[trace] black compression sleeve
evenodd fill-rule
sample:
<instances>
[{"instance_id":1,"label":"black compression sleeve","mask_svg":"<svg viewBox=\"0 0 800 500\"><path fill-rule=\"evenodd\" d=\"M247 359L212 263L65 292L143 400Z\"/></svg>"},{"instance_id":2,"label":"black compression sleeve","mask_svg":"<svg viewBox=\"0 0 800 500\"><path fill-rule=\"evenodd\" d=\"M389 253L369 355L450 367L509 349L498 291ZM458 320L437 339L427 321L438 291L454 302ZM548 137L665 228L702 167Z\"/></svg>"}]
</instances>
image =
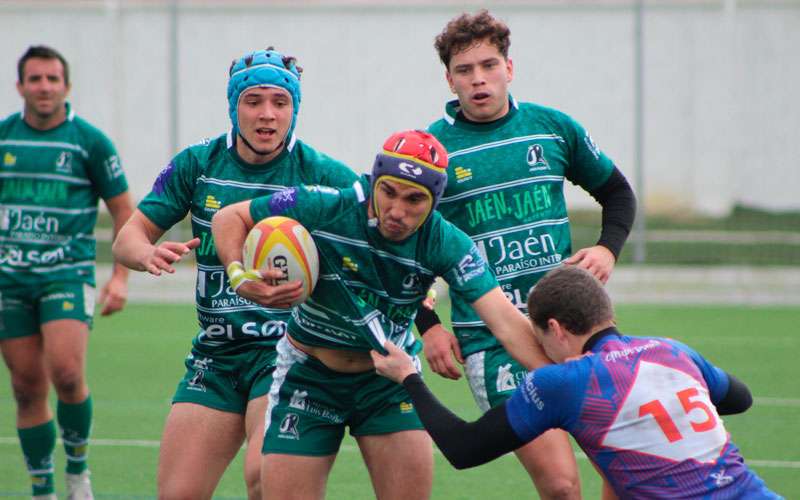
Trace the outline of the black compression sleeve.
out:
<instances>
[{"instance_id":1,"label":"black compression sleeve","mask_svg":"<svg viewBox=\"0 0 800 500\"><path fill-rule=\"evenodd\" d=\"M752 396L747 386L737 378L730 374L726 373L729 379L729 388L727 393L720 402L715 404L717 410L720 415L728 415L742 413L751 407L752 403Z\"/></svg>"},{"instance_id":2,"label":"black compression sleeve","mask_svg":"<svg viewBox=\"0 0 800 500\"><path fill-rule=\"evenodd\" d=\"M427 330L436 325L442 323L436 312L421 305L418 310L414 322L420 335L424 335Z\"/></svg>"},{"instance_id":3,"label":"black compression sleeve","mask_svg":"<svg viewBox=\"0 0 800 500\"><path fill-rule=\"evenodd\" d=\"M632 189L623 174L615 167L609 179L601 186L590 193L602 207L602 226L600 238L597 244L608 248L617 259L632 227L636 211L636 199Z\"/></svg>"},{"instance_id":4,"label":"black compression sleeve","mask_svg":"<svg viewBox=\"0 0 800 500\"><path fill-rule=\"evenodd\" d=\"M443 454L455 468L462 469L477 466L488 462L525 444L516 434L508 421L505 404L492 408L475 422L466 422L442 405L426 386L419 374L411 374L402 383L411 396L417 412L423 424Z\"/></svg>"}]
</instances>

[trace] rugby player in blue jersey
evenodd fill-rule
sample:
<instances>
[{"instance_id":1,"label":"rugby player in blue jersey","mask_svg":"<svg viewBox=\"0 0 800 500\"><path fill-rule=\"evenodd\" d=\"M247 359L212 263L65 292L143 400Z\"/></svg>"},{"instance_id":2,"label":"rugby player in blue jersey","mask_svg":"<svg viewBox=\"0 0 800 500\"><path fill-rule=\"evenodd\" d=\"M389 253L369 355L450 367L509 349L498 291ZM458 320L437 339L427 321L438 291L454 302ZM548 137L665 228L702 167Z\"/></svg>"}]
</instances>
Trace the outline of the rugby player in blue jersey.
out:
<instances>
[{"instance_id":1,"label":"rugby player in blue jersey","mask_svg":"<svg viewBox=\"0 0 800 500\"><path fill-rule=\"evenodd\" d=\"M550 272L536 284L527 301L536 338L549 357L559 363L532 371L504 404L493 408L476 421L469 424L450 412L430 393L406 353L387 343L388 356L371 351L377 372L403 385L411 396L423 424L452 465L460 469L484 464L529 442L548 429L559 428L569 432L620 498L778 498L746 464L727 432L720 416L744 412L753 402L748 388L734 376L721 370L686 345L668 338L626 336L616 329L611 302L600 281L582 268L568 265Z\"/></svg>"}]
</instances>

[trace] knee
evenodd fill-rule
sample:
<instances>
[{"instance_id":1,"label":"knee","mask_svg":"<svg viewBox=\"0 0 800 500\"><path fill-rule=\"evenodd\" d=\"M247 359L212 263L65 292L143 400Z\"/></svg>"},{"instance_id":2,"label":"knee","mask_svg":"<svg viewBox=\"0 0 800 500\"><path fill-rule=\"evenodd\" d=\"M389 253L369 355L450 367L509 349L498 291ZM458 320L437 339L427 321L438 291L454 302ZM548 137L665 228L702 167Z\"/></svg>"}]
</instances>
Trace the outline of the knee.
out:
<instances>
[{"instance_id":1,"label":"knee","mask_svg":"<svg viewBox=\"0 0 800 500\"><path fill-rule=\"evenodd\" d=\"M261 489L260 464L255 464L255 466L247 465L245 468L245 481L249 500L262 499Z\"/></svg>"},{"instance_id":2,"label":"knee","mask_svg":"<svg viewBox=\"0 0 800 500\"><path fill-rule=\"evenodd\" d=\"M43 374L14 374L12 377L12 388L14 397L19 409L24 412L24 411L33 407L40 403L45 402L47 398L48 388L48 382L47 377Z\"/></svg>"},{"instance_id":3,"label":"knee","mask_svg":"<svg viewBox=\"0 0 800 500\"><path fill-rule=\"evenodd\" d=\"M540 481L536 485L538 491L542 499L563 500L581 499L580 484L578 477L564 476L556 476Z\"/></svg>"},{"instance_id":4,"label":"knee","mask_svg":"<svg viewBox=\"0 0 800 500\"><path fill-rule=\"evenodd\" d=\"M72 396L82 391L84 384L84 379L82 369L78 366L61 365L53 367L52 374L53 383L59 396Z\"/></svg>"}]
</instances>

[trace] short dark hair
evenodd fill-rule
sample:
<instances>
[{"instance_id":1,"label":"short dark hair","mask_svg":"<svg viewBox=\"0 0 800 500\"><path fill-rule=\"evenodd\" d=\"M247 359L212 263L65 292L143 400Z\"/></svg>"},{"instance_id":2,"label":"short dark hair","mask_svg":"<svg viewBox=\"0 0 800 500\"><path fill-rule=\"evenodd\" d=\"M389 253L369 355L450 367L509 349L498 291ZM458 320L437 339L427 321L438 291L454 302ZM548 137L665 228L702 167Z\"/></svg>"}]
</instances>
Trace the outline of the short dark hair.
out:
<instances>
[{"instance_id":1,"label":"short dark hair","mask_svg":"<svg viewBox=\"0 0 800 500\"><path fill-rule=\"evenodd\" d=\"M64 84L69 85L69 66L65 58L56 50L48 46L42 45L37 46L30 46L19 60L17 65L18 81L22 84L24 77L24 70L25 64L28 60L33 58L50 59L57 59L61 62L63 69Z\"/></svg>"},{"instance_id":2,"label":"short dark hair","mask_svg":"<svg viewBox=\"0 0 800 500\"><path fill-rule=\"evenodd\" d=\"M469 48L484 40L488 40L507 60L510 43L510 30L506 24L496 19L487 10L483 9L472 15L465 13L449 21L443 30L435 39L434 45L443 64L449 69L449 63L453 55Z\"/></svg>"},{"instance_id":3,"label":"short dark hair","mask_svg":"<svg viewBox=\"0 0 800 500\"><path fill-rule=\"evenodd\" d=\"M570 265L565 265L547 273L535 286L529 295L527 303L531 321L542 330L546 329L548 320L555 319L575 335L582 335L590 333L594 327L613 319L614 315L611 301L601 282L586 270Z\"/></svg>"}]
</instances>

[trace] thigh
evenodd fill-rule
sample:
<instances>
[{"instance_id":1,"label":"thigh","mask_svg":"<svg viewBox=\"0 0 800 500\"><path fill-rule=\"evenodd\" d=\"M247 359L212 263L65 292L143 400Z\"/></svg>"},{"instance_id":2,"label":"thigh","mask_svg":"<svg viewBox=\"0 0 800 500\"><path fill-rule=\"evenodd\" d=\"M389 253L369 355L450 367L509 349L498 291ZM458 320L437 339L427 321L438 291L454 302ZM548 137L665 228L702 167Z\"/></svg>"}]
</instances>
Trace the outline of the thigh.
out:
<instances>
[{"instance_id":1,"label":"thigh","mask_svg":"<svg viewBox=\"0 0 800 500\"><path fill-rule=\"evenodd\" d=\"M14 398L17 404L17 426L21 428L32 427L46 422L52 418L47 402L47 398L49 387L49 380L44 364L42 340L41 335L25 336L0 340L0 348L4 361L10 372L10 379Z\"/></svg>"},{"instance_id":2,"label":"thigh","mask_svg":"<svg viewBox=\"0 0 800 500\"><path fill-rule=\"evenodd\" d=\"M165 499L180 498L206 499L211 497L216 486L224 471L239 449L245 437L245 418L241 414L222 411L191 403L174 403L167 418L161 443L158 470L158 482L159 498Z\"/></svg>"},{"instance_id":3,"label":"thigh","mask_svg":"<svg viewBox=\"0 0 800 500\"><path fill-rule=\"evenodd\" d=\"M263 500L320 500L324 498L327 479L336 455L318 456L303 456L275 453L271 453L263 456L261 474Z\"/></svg>"},{"instance_id":4,"label":"thigh","mask_svg":"<svg viewBox=\"0 0 800 500\"><path fill-rule=\"evenodd\" d=\"M45 362L52 373L62 370L78 370L83 371L88 343L89 329L86 323L72 319L59 319L46 322L41 325L43 341Z\"/></svg>"},{"instance_id":5,"label":"thigh","mask_svg":"<svg viewBox=\"0 0 800 500\"><path fill-rule=\"evenodd\" d=\"M263 443L264 433L264 421L267 403L267 396L265 395L253 399L248 402L245 418L246 446L244 472L245 481L248 492L248 498L253 499L261 498L260 481L261 459L261 451Z\"/></svg>"},{"instance_id":6,"label":"thigh","mask_svg":"<svg viewBox=\"0 0 800 500\"><path fill-rule=\"evenodd\" d=\"M541 498L577 499L581 498L580 481L575 456L566 432L559 429L552 429L515 451L515 453L533 481L536 488Z\"/></svg>"},{"instance_id":7,"label":"thigh","mask_svg":"<svg viewBox=\"0 0 800 500\"><path fill-rule=\"evenodd\" d=\"M362 436L356 438L371 477L376 496L379 500L396 499L428 499L431 493L433 473L433 459L431 439L424 430L411 430L385 434Z\"/></svg>"}]
</instances>

